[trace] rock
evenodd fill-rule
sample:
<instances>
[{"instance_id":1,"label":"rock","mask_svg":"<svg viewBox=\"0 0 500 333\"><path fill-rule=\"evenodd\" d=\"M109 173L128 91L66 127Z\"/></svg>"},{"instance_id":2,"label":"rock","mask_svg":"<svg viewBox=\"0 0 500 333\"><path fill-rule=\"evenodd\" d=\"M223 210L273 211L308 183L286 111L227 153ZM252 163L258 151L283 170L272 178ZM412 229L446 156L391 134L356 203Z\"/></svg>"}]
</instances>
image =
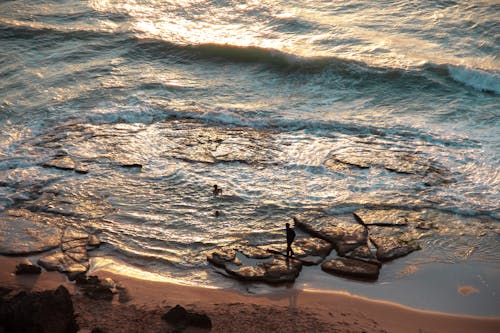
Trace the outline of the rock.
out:
<instances>
[{"instance_id":1,"label":"rock","mask_svg":"<svg viewBox=\"0 0 500 333\"><path fill-rule=\"evenodd\" d=\"M416 241L410 240L404 240L400 238L374 237L371 237L370 239L377 249L377 259L381 261L387 261L404 256L412 252L420 249L419 245Z\"/></svg>"},{"instance_id":2,"label":"rock","mask_svg":"<svg viewBox=\"0 0 500 333\"><path fill-rule=\"evenodd\" d=\"M412 216L411 212L403 210L397 209L376 210L362 209L354 213L355 218L357 217L367 226L379 226L398 227L402 227L407 226L410 219L416 218L416 216Z\"/></svg>"},{"instance_id":3,"label":"rock","mask_svg":"<svg viewBox=\"0 0 500 333\"><path fill-rule=\"evenodd\" d=\"M221 268L225 268L227 264L241 265L241 263L236 257L236 251L232 249L224 248L225 249L218 250L208 254L206 259L214 265Z\"/></svg>"},{"instance_id":4,"label":"rock","mask_svg":"<svg viewBox=\"0 0 500 333\"><path fill-rule=\"evenodd\" d=\"M333 245L329 242L319 238L313 237L301 237L296 239L292 246L294 253L294 258L299 260L305 265L316 265L322 262L325 257L329 255L333 248ZM271 246L265 251L283 256L286 251L286 245L279 247Z\"/></svg>"},{"instance_id":5,"label":"rock","mask_svg":"<svg viewBox=\"0 0 500 333\"><path fill-rule=\"evenodd\" d=\"M272 255L269 251L264 248L259 247L255 246L240 245L235 247L236 250L248 258L257 259L266 259L271 257Z\"/></svg>"},{"instance_id":6,"label":"rock","mask_svg":"<svg viewBox=\"0 0 500 333\"><path fill-rule=\"evenodd\" d=\"M41 268L37 266L30 263L19 263L16 267L15 275L26 274L40 274L41 272Z\"/></svg>"},{"instance_id":7,"label":"rock","mask_svg":"<svg viewBox=\"0 0 500 333\"><path fill-rule=\"evenodd\" d=\"M48 291L29 293L22 292L10 299L0 301L0 331L9 332L65 333L77 333L78 327L75 318L72 301L68 291L64 286L60 286L54 291Z\"/></svg>"},{"instance_id":8,"label":"rock","mask_svg":"<svg viewBox=\"0 0 500 333\"><path fill-rule=\"evenodd\" d=\"M87 245L87 247L96 248L100 246L101 244L101 242L99 238L95 235L89 235Z\"/></svg>"},{"instance_id":9,"label":"rock","mask_svg":"<svg viewBox=\"0 0 500 333\"><path fill-rule=\"evenodd\" d=\"M52 224L46 216L36 214L26 210L20 209L5 210L0 215L0 254L15 255L27 255L46 251L58 247L60 243L61 231L56 225Z\"/></svg>"},{"instance_id":10,"label":"rock","mask_svg":"<svg viewBox=\"0 0 500 333\"><path fill-rule=\"evenodd\" d=\"M334 258L323 263L321 267L326 272L338 275L350 277L366 279L375 280L378 278L380 266L360 260L348 258Z\"/></svg>"},{"instance_id":11,"label":"rock","mask_svg":"<svg viewBox=\"0 0 500 333\"><path fill-rule=\"evenodd\" d=\"M78 286L83 290L84 294L90 298L97 300L105 300L110 301L113 299L114 295L112 288L116 285L113 280L109 281L102 281L96 276L86 276L82 274L76 276L75 281ZM111 284L113 287L110 287Z\"/></svg>"},{"instance_id":12,"label":"rock","mask_svg":"<svg viewBox=\"0 0 500 333\"><path fill-rule=\"evenodd\" d=\"M58 252L39 258L37 263L41 266L50 271L56 270L60 272L67 273L77 273L86 272L89 267L88 261L86 262L79 262L64 253Z\"/></svg>"},{"instance_id":13,"label":"rock","mask_svg":"<svg viewBox=\"0 0 500 333\"><path fill-rule=\"evenodd\" d=\"M259 281L273 284L277 283L292 282L298 277L302 268L302 264L299 260L291 259L277 259L277 258L270 261L259 263L255 266L245 266L238 268L225 267L226 272L237 279L248 281Z\"/></svg>"},{"instance_id":14,"label":"rock","mask_svg":"<svg viewBox=\"0 0 500 333\"><path fill-rule=\"evenodd\" d=\"M2 298L7 295L12 291L12 289L0 286L0 298Z\"/></svg>"},{"instance_id":15,"label":"rock","mask_svg":"<svg viewBox=\"0 0 500 333\"><path fill-rule=\"evenodd\" d=\"M130 168L135 168L142 169L143 165L139 163L127 162L122 162L124 163L120 163L120 167L127 168L132 169Z\"/></svg>"},{"instance_id":16,"label":"rock","mask_svg":"<svg viewBox=\"0 0 500 333\"><path fill-rule=\"evenodd\" d=\"M57 156L51 160L46 162L41 165L44 167L49 167L56 168L62 170L74 170L76 166L76 164L74 160L69 156L65 155L66 156Z\"/></svg>"},{"instance_id":17,"label":"rock","mask_svg":"<svg viewBox=\"0 0 500 333\"><path fill-rule=\"evenodd\" d=\"M161 318L171 325L177 328L185 328L191 326L207 329L212 329L212 324L211 319L205 314L200 314L188 311L180 305L176 305L175 307L171 309L165 314Z\"/></svg>"},{"instance_id":18,"label":"rock","mask_svg":"<svg viewBox=\"0 0 500 333\"><path fill-rule=\"evenodd\" d=\"M380 266L382 264L375 258L377 257L373 254L368 245L363 245L358 247L352 251L346 254L346 257L350 258L357 259L374 263Z\"/></svg>"},{"instance_id":19,"label":"rock","mask_svg":"<svg viewBox=\"0 0 500 333\"><path fill-rule=\"evenodd\" d=\"M295 220L295 225L299 228L315 236L331 243L339 254L342 256L358 247L367 243L368 237L368 231L363 226L341 220L331 216L321 215L315 212L311 215L300 215Z\"/></svg>"},{"instance_id":20,"label":"rock","mask_svg":"<svg viewBox=\"0 0 500 333\"><path fill-rule=\"evenodd\" d=\"M426 177L430 182L450 182L444 177L449 174L449 170L440 165L434 160L429 158L422 154L416 153L412 151L405 151L388 149L386 142L375 140L365 143L357 141L356 146L343 147L331 153L326 159L325 164L329 169L336 171L341 171L348 168L357 168L364 169L374 167L382 167L389 171L411 175L417 175L421 177Z\"/></svg>"}]
</instances>

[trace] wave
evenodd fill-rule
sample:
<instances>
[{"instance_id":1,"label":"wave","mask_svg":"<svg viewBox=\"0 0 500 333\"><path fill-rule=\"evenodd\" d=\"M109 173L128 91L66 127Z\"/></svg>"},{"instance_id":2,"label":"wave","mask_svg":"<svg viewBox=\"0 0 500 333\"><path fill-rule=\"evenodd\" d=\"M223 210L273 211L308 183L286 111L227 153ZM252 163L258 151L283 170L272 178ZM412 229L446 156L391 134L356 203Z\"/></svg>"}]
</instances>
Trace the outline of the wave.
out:
<instances>
[{"instance_id":1,"label":"wave","mask_svg":"<svg viewBox=\"0 0 500 333\"><path fill-rule=\"evenodd\" d=\"M372 65L366 62L334 56L301 56L276 49L253 46L246 46L210 43L200 44L185 44L168 41L158 38L142 38L133 31L125 30L111 31L86 28L65 28L33 22L0 19L0 39L7 38L11 40L17 38L23 39L27 38L31 39L36 36L52 37L63 37L67 39L79 39L85 41L99 39L106 40L108 48L128 48L127 56L134 58L151 58L155 59L172 58L184 61L207 61L215 63L256 64L269 67L267 69L283 72L287 74L294 73L313 74L326 73L363 83L384 82L397 85L401 83L413 82L418 86L438 83L434 79L436 75L446 80L437 80L443 84L449 85L455 83L471 87L479 91L490 92L500 94L500 74L495 71L489 71L456 65L428 63L418 66L407 68L381 67Z\"/></svg>"},{"instance_id":2,"label":"wave","mask_svg":"<svg viewBox=\"0 0 500 333\"><path fill-rule=\"evenodd\" d=\"M448 69L450 77L456 81L472 87L478 90L500 94L500 72L488 72L483 70L456 66L448 65Z\"/></svg>"}]
</instances>

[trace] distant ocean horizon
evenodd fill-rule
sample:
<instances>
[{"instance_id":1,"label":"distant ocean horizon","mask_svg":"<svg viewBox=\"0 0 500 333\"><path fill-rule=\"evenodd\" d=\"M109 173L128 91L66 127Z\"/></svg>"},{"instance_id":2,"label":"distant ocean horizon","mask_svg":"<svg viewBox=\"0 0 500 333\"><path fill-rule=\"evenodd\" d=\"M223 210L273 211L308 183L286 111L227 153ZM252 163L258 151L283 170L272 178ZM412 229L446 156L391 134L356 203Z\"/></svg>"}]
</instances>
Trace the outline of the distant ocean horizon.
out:
<instances>
[{"instance_id":1,"label":"distant ocean horizon","mask_svg":"<svg viewBox=\"0 0 500 333\"><path fill-rule=\"evenodd\" d=\"M438 232L418 234L422 249L388 266L375 284L349 281L316 270L306 271L296 285L302 288L345 290L367 296L385 298L417 307L472 314L499 315L500 185L500 72L498 31L500 6L496 1L206 1L100 0L30 1L17 0L0 2L0 213L16 207L76 218L80 228L94 231L105 243L94 256L111 259L101 263L120 265L188 283L231 288L234 283L216 273L205 259L208 252L236 244L270 245L283 243L284 224L297 214L319 210L344 219L360 209L418 211L448 222ZM87 172L72 172L42 166L57 156L68 156ZM472 285L480 293L465 297L455 291L462 285ZM426 304L417 294L443 294ZM223 188L223 196L212 196L214 183ZM400 295L406 288L415 288L411 295Z\"/></svg>"}]
</instances>

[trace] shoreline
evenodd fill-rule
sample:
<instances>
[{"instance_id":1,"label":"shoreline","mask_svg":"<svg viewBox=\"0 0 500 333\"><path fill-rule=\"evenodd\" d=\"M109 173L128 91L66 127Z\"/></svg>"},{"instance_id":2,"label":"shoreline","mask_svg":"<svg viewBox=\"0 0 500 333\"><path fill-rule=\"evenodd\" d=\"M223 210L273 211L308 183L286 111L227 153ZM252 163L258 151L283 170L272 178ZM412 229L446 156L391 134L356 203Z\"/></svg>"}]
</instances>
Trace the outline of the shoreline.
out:
<instances>
[{"instance_id":1,"label":"shoreline","mask_svg":"<svg viewBox=\"0 0 500 333\"><path fill-rule=\"evenodd\" d=\"M131 300L125 303L116 301L95 301L81 294L76 286L61 273L44 271L39 275L32 276L26 275L17 276L13 274L16 264L23 261L25 257L10 257L0 256L0 265L2 269L0 276L0 286L16 290L37 291L53 289L62 284L71 292L80 332L89 332L97 326L107 332L119 332L124 328L131 332L156 332L164 326L160 316L178 304L189 310L205 313L211 318L213 325L212 332L239 332L243 330L251 332L313 332L317 331L360 332L497 332L500 325L500 317L481 317L451 314L421 310L386 301L375 300L339 291L285 289L261 295L243 294L233 290L207 288L175 284L168 282L145 280L115 273L103 269L90 273L102 279L110 278L127 290Z\"/></svg>"}]
</instances>

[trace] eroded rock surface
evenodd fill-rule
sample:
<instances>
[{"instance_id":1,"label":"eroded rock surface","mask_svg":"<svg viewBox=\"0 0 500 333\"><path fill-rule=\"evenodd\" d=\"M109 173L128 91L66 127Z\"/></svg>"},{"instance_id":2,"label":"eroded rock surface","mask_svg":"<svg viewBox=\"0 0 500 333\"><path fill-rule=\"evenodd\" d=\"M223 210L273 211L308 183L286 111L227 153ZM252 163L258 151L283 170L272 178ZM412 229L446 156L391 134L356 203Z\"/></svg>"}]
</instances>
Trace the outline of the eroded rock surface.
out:
<instances>
[{"instance_id":1,"label":"eroded rock surface","mask_svg":"<svg viewBox=\"0 0 500 333\"><path fill-rule=\"evenodd\" d=\"M380 268L379 265L374 264L359 260L350 258L334 258L323 263L321 267L326 272L334 274L343 276L375 280L378 278Z\"/></svg>"},{"instance_id":2,"label":"eroded rock surface","mask_svg":"<svg viewBox=\"0 0 500 333\"><path fill-rule=\"evenodd\" d=\"M0 215L0 254L16 255L31 254L46 251L57 247L60 243L61 233L61 229L52 223L48 217L42 216L23 209L13 209L4 211Z\"/></svg>"},{"instance_id":3,"label":"eroded rock surface","mask_svg":"<svg viewBox=\"0 0 500 333\"><path fill-rule=\"evenodd\" d=\"M381 261L387 261L404 256L412 252L420 249L419 245L416 241L412 240L404 240L400 238L376 237L370 237L371 241L373 242L377 249L377 259Z\"/></svg>"},{"instance_id":4,"label":"eroded rock surface","mask_svg":"<svg viewBox=\"0 0 500 333\"><path fill-rule=\"evenodd\" d=\"M245 266L235 269L226 266L226 272L236 278L247 281L260 281L270 283L274 283L293 282L298 276L302 268L302 263L298 260L292 259L276 258L269 261L259 263L255 266Z\"/></svg>"},{"instance_id":5,"label":"eroded rock surface","mask_svg":"<svg viewBox=\"0 0 500 333\"><path fill-rule=\"evenodd\" d=\"M294 220L297 227L315 236L331 243L339 254L342 256L362 245L366 245L368 238L368 231L362 226L354 223L350 223L331 216L321 215L315 213L312 215L300 215Z\"/></svg>"}]
</instances>

